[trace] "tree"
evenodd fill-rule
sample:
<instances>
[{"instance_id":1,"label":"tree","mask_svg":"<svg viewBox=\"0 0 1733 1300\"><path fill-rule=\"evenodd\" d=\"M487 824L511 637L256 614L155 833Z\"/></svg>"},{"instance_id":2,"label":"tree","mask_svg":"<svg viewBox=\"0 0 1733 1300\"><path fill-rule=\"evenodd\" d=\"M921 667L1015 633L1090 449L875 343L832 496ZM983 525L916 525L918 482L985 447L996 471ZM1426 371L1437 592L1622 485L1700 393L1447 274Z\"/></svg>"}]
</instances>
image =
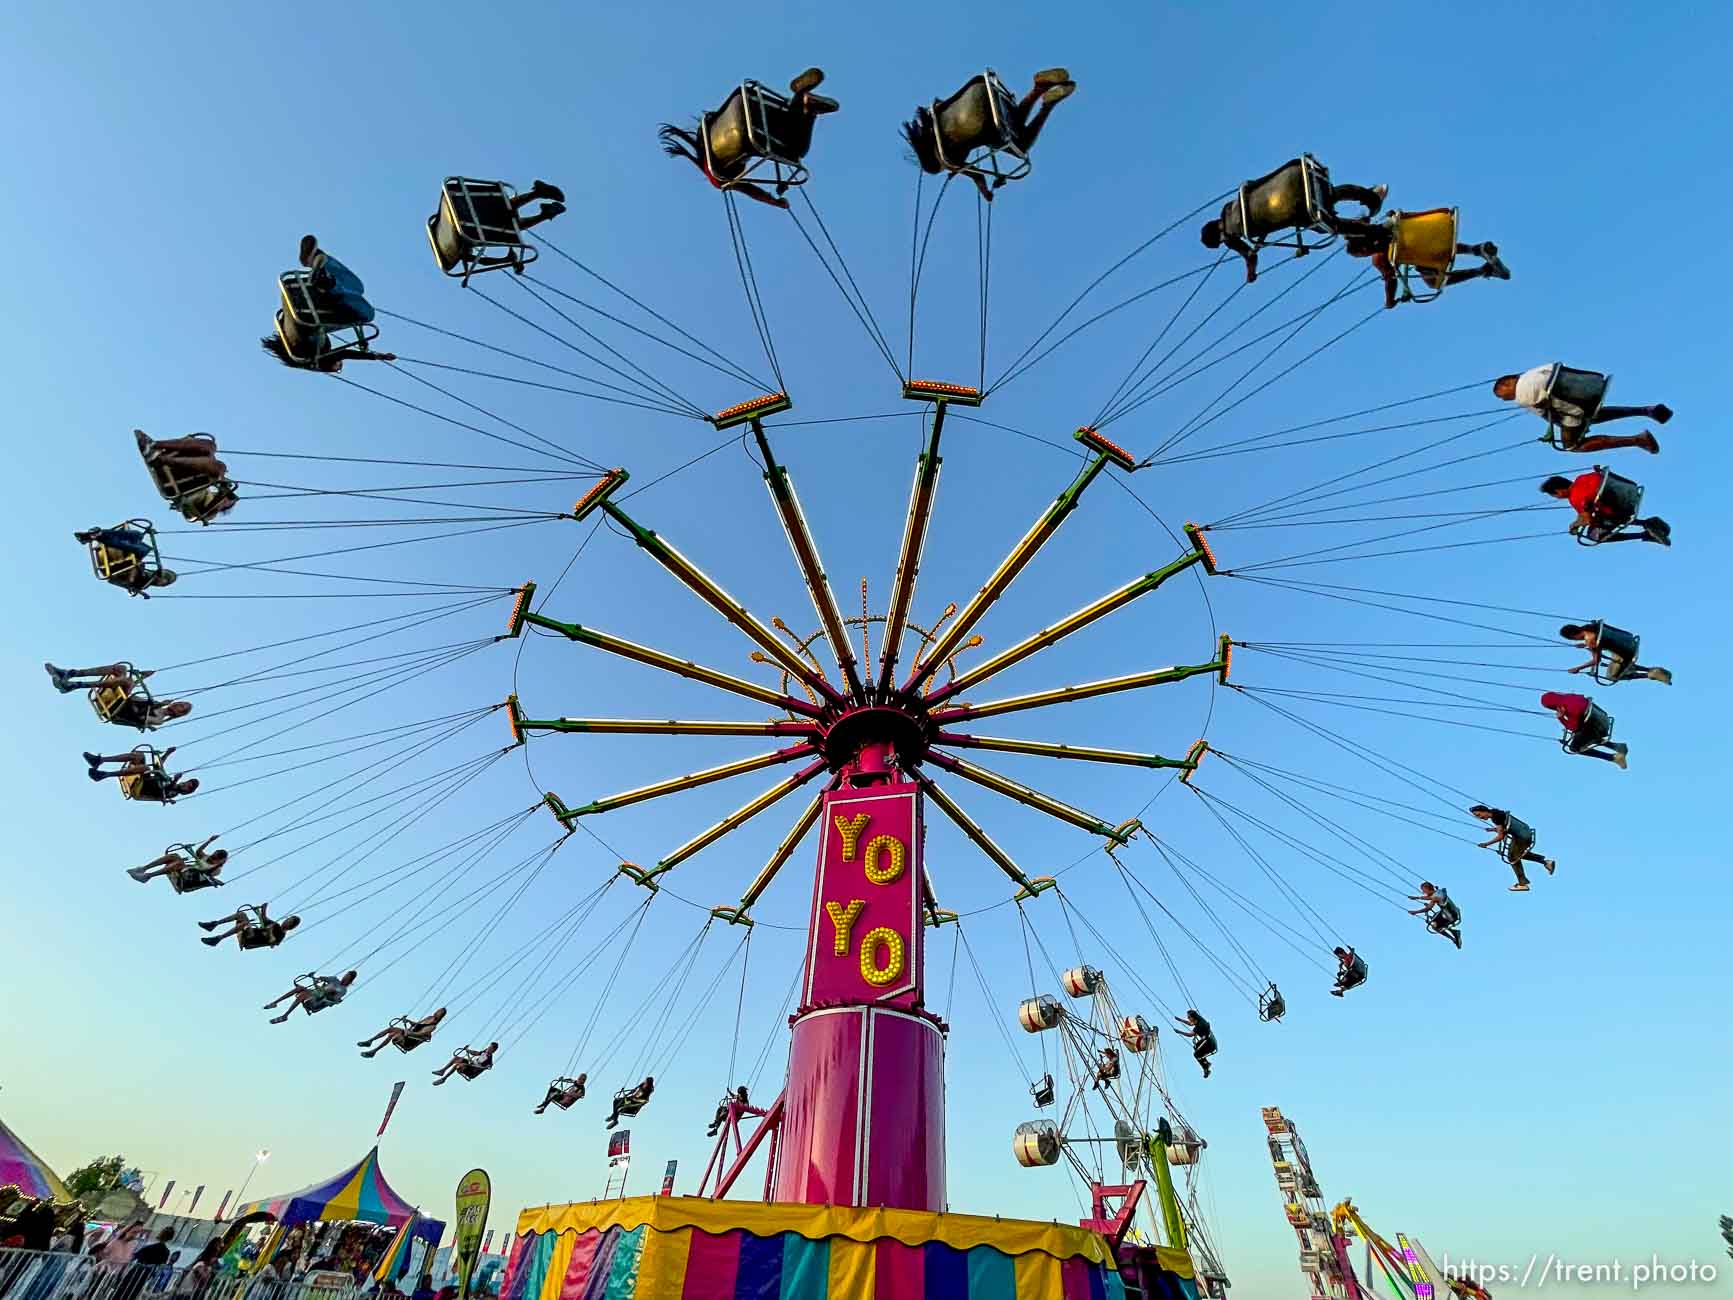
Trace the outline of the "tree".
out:
<instances>
[{"instance_id":1,"label":"tree","mask_svg":"<svg viewBox=\"0 0 1733 1300\"><path fill-rule=\"evenodd\" d=\"M95 1201L115 1186L125 1165L124 1156L116 1155L96 1159L76 1169L63 1181L74 1199Z\"/></svg>"}]
</instances>

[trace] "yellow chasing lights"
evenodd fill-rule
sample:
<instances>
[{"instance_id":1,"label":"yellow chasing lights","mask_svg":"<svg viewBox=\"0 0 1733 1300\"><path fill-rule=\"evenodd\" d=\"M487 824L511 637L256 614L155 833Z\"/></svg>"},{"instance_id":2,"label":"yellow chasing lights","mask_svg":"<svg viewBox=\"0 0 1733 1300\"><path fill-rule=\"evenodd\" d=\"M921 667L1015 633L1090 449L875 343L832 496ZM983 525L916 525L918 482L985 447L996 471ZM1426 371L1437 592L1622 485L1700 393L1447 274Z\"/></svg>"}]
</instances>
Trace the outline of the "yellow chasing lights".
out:
<instances>
[{"instance_id":1,"label":"yellow chasing lights","mask_svg":"<svg viewBox=\"0 0 1733 1300\"><path fill-rule=\"evenodd\" d=\"M1219 643L1219 657L1220 666L1218 679L1223 685L1228 683L1232 659L1232 653L1234 644L1228 635L1222 633Z\"/></svg>"},{"instance_id":2,"label":"yellow chasing lights","mask_svg":"<svg viewBox=\"0 0 1733 1300\"><path fill-rule=\"evenodd\" d=\"M1186 759L1187 768L1183 771L1180 777L1181 782L1189 785L1202 758L1209 750L1209 746L1206 740L1200 739L1191 746L1187 754Z\"/></svg>"},{"instance_id":3,"label":"yellow chasing lights","mask_svg":"<svg viewBox=\"0 0 1733 1300\"><path fill-rule=\"evenodd\" d=\"M535 592L536 586L534 582L527 582L517 589L508 625L507 638L520 636L529 606L529 602Z\"/></svg>"},{"instance_id":4,"label":"yellow chasing lights","mask_svg":"<svg viewBox=\"0 0 1733 1300\"><path fill-rule=\"evenodd\" d=\"M726 408L707 418L717 430L723 430L768 415L790 410L793 404L786 392L777 392L759 396Z\"/></svg>"},{"instance_id":5,"label":"yellow chasing lights","mask_svg":"<svg viewBox=\"0 0 1733 1300\"><path fill-rule=\"evenodd\" d=\"M520 725L522 715L516 694L511 694L506 697L505 705L507 712L510 729L514 745L520 745L524 743L525 737Z\"/></svg>"},{"instance_id":6,"label":"yellow chasing lights","mask_svg":"<svg viewBox=\"0 0 1733 1300\"><path fill-rule=\"evenodd\" d=\"M585 518L630 478L628 472L622 468L615 468L606 472L600 480L574 504L572 514L574 521L580 521Z\"/></svg>"},{"instance_id":7,"label":"yellow chasing lights","mask_svg":"<svg viewBox=\"0 0 1733 1300\"><path fill-rule=\"evenodd\" d=\"M920 401L941 401L954 404L979 407L983 400L983 395L979 389L971 386L928 380L909 380L902 386L905 399Z\"/></svg>"},{"instance_id":8,"label":"yellow chasing lights","mask_svg":"<svg viewBox=\"0 0 1733 1300\"><path fill-rule=\"evenodd\" d=\"M860 945L860 969L862 977L868 984L878 987L890 984L902 974L906 960L906 943L898 932L888 927L878 927L865 934ZM883 947L887 960L881 967L877 961L878 951Z\"/></svg>"},{"instance_id":9,"label":"yellow chasing lights","mask_svg":"<svg viewBox=\"0 0 1733 1300\"><path fill-rule=\"evenodd\" d=\"M1128 472L1135 470L1138 466L1130 453L1092 428L1086 426L1078 429L1074 434L1074 438L1099 454L1105 455L1113 463Z\"/></svg>"},{"instance_id":10,"label":"yellow chasing lights","mask_svg":"<svg viewBox=\"0 0 1733 1300\"><path fill-rule=\"evenodd\" d=\"M1218 571L1216 557L1201 528L1193 523L1188 522L1184 526L1184 531L1194 547L1201 555L1205 571L1214 576Z\"/></svg>"}]
</instances>

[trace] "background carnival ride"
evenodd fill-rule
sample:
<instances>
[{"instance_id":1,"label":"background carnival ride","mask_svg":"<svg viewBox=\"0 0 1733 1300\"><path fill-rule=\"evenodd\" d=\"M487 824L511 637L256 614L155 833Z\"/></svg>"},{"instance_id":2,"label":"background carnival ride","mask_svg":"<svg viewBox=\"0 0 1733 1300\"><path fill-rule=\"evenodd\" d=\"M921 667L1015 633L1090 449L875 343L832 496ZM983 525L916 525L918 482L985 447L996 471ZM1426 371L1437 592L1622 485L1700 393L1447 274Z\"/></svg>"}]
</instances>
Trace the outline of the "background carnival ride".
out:
<instances>
[{"instance_id":1,"label":"background carnival ride","mask_svg":"<svg viewBox=\"0 0 1733 1300\"><path fill-rule=\"evenodd\" d=\"M1232 684L1239 696L1270 706L1263 716L1294 722L1298 729L1285 739L1315 745L1313 752L1331 755L1334 765L1326 769L1288 758L1286 749L1269 763L1242 757L1236 745L1220 742L1227 751L1219 780L1225 783L1229 772L1246 783L1232 797L1213 792L1209 778L1194 783L1198 802L1184 805L1204 828L1216 827L1209 843L1213 852L1231 854L1247 873L1243 878L1226 878L1213 857L1206 867L1165 838L1169 833L1148 810L1167 785L1126 782L1115 768L1131 769L1132 775L1154 764L1150 753L1119 751L1109 757L1106 744L1096 745L1092 754L1083 743L1115 732L1158 736L1177 762L1182 762L1200 725L1176 729L1165 705L1134 703L1128 694L1108 701L1110 709L1097 714L1066 753L1056 753L1057 741L1008 742L1003 751L1029 758L1082 758L1111 768L1088 767L1088 775L1057 776L1059 795L1050 797L1043 814L1056 813L1115 848L1132 839L1134 820L1142 822L1145 834L1117 857L1103 858L1095 848L1069 864L1055 860L1051 873L1027 870L1017 865L1017 856L996 848L986 832L961 829L963 838L946 841L955 878L937 880L932 898L925 898L920 861L922 837L916 833L917 804L936 803L954 821L953 809L939 800L954 801L957 796L933 794L939 787L921 781L903 782L928 764L1013 798L1027 800L1021 786L984 780L981 770L967 759L949 756L934 742L930 705L890 702L883 687L872 687L873 674L863 673L860 691L849 681L846 659L853 658L852 638L865 632L869 638L856 662L858 668L895 655L911 659L924 647L929 650L925 663L945 682L933 691L986 679L981 671L1014 652L987 643L979 661L964 657L974 630L971 614L985 613L986 603L962 599L987 567L984 553L994 550L977 536L991 519L991 530L1015 538L1016 524L999 518L998 505L1025 498L1036 507L1031 512L1052 519L1051 507L1043 515L1041 497L1052 498L1032 464L977 466L974 499L994 506L945 538L945 547L935 547L923 565L923 590L957 596L958 614L944 615L936 609L925 630L896 634L897 620L909 618L907 609L897 613L903 587L893 576L889 596L877 607L865 606L860 621L842 619L837 601L826 595L815 544L804 541L797 510L778 495L784 480L775 466L771 439L781 454L778 420L769 414L761 418L762 429L693 449L698 452L731 448L736 442L761 458L755 472L765 472L815 605L818 632L808 638L805 631L784 635L781 628L755 623L748 630L757 654L771 662L738 669L761 702L780 706L785 717L769 723L737 724L750 730L706 728L698 723L699 734L779 734L802 740L807 752L779 755L778 761L810 760L800 769L808 782L844 773L843 784L828 793L833 802L848 797L858 776L873 800L904 799L910 805L902 871L885 883L909 888L890 924L873 928L890 930L903 942L900 956L909 987L898 987L890 1007L879 1011L880 986L867 975L879 975L896 963L898 948L887 939L873 943L871 972L854 967L866 987L832 995L845 1009L815 1006L812 952L801 964L809 969L797 1005L804 1011L791 1060L796 1096L804 1095L810 1109L831 1106L837 1102L830 1085L814 1083L814 1060L833 1059L839 1054L836 1042L809 1052L803 1040L815 1038L823 1021L852 1021L836 1033L864 1037L874 1020L911 1025L910 1042L893 1049L923 1082L895 1097L899 1107L912 1105L923 1121L906 1127L890 1125L892 1141L904 1141L926 1153L914 1163L920 1185L912 1189L874 1184L873 1158L887 1138L881 1121L870 1137L858 1128L855 1139L804 1163L805 1174L819 1181L800 1187L797 1182L777 1187L791 1195L816 1195L819 1184L827 1191L847 1187L851 1198L873 1201L875 1192L936 1207L943 1204L941 1164L932 1140L942 1115L934 1082L940 1077L937 1019L950 1019L957 956L953 957L952 978L938 1011L926 1010L924 981L925 945L934 936L943 937L942 924L930 934L914 920L916 912L927 922L951 920L944 913L985 914L976 927L991 926L1015 908L1018 929L1030 945L1027 988L1013 988L1016 995L1037 996L1059 980L1063 962L1054 960L1039 931L1067 936L1062 950L1075 962L1098 961L1109 969L1109 981L1123 979L1137 988L1140 1003L1166 1014L1196 1003L1182 968L1206 972L1218 1000L1231 991L1245 998L1249 1008L1270 983L1268 943L1280 942L1316 967L1322 950L1341 933L1324 917L1329 905L1322 901L1322 878L1295 883L1296 860L1336 877L1342 890L1358 889L1387 905L1416 878L1416 871L1393 864L1394 855L1370 836L1400 835L1391 823L1423 827L1465 841L1470 835L1459 816L1446 816L1440 808L1460 808L1468 797L1399 761L1392 761L1315 720L1317 709L1376 710L1389 703L1427 719L1457 724L1465 708L1518 715L1522 708L1504 703L1504 697L1476 697L1477 702L1465 706L1457 689L1422 684L1441 676L1428 652L1438 650L1452 664L1494 648L1519 658L1543 649L1561 664L1566 653L1546 646L1538 622L1513 632L1495 617L1478 627L1487 640L1441 646L1435 642L1380 646L1375 652L1365 644L1342 646L1329 641L1255 640L1239 645ZM573 988L586 990L588 1008L594 1009L574 1042L566 1070L588 1067L598 1092L632 1082L641 1071L665 1077L665 1066L679 1060L684 1033L707 1015L721 1022L733 1021L735 1043L745 1011L771 1012L759 1015L769 1033L759 1059L767 1059L776 1042L775 988L770 996L748 1000L745 978L750 937L769 930L770 923L751 916L760 894L768 901L777 869L799 849L798 841L744 827L743 845L754 845L749 834L760 833L759 845L736 850L731 860L736 870L749 859L771 867L751 876L738 899L693 907L702 929L671 962L658 962L666 971L661 981L620 988L607 973L623 969L631 945L643 931L650 910L667 911L665 896L680 905L694 901L674 892L684 873L671 875L673 867L698 852L664 848L664 814L626 824L631 846L620 853L603 847L615 863L633 859L631 870L589 877L598 882L586 892L573 891L569 871L548 871L565 837L500 866L503 845L533 819L540 824L539 800L413 857L393 848L400 838L424 828L424 820L437 810L445 827L465 802L460 795L493 799L496 812L503 796L484 780L503 752L492 745L456 764L442 762L488 713L508 706L476 702L472 707L454 711L448 707L423 720L386 722L385 717L401 717L402 702L437 690L438 673L450 665L482 653L495 643L481 617L498 618L503 604L516 599L527 568L540 564L544 557L500 545L500 538L482 537L503 530L568 527L577 510L555 503L550 495L603 478L607 461L593 459L581 450L553 449L539 436L492 411L494 390L481 385L466 398L444 384L459 382L440 375L435 397L424 394L433 383L417 368L443 370L456 363L404 357L387 377L339 377L346 388L377 386L383 392L388 382L407 380L390 396L393 401L427 403L423 413L445 423L460 422L469 434L513 442L517 454L539 462L534 466L477 466L454 459L421 461L419 465L440 470L460 470L494 475L487 480L336 487L270 483L242 477L244 508L234 518L214 525L201 536L201 543L226 534L225 541L252 534L347 527L409 530L409 538L279 556L269 542L264 550L242 550L243 559L202 562L202 570L179 561L184 585L176 596L195 594L185 590L209 575L222 577L310 576L301 564L335 554L375 553L381 547L464 535L471 539L457 558L443 557L431 570L433 577L396 577L408 567L388 567L386 574L312 574L315 579L358 580L376 595L382 589L412 601L415 613L349 622L324 638L293 638L293 651L281 639L256 649L272 658L214 683L182 690L166 671L154 684L161 693L201 700L200 723L213 716L205 702L218 687L243 702L231 707L253 715L272 738L329 718L353 723L352 731L310 744L272 751L256 733L217 754L197 758L211 795L224 795L224 766L271 761L273 768L252 778L274 790L284 788L286 778L331 763L320 772L316 784L235 826L224 827L228 840L243 839L229 883L239 885L243 872L273 872L282 889L279 911L297 911L324 920L347 921L356 939L317 964L322 971L359 962L366 987L411 952L432 942L457 945L449 966L418 997L413 990L398 990L389 1006L368 1000L381 1014L423 1013L442 999L454 1004L453 1022L434 1046L435 1054L459 1041L456 1034L475 1045L500 1040L505 1060L530 1032L543 1024L550 1010L562 1004ZM1062 394L1081 391L1086 383L1091 395L1108 394L1089 425L1102 429L1170 392L1196 397L1190 408L1163 409L1165 433L1144 435L1133 445L1135 455L1159 445L1155 465L1179 472L1235 455L1263 456L1335 437L1398 439L1415 428L1442 426L1453 439L1498 428L1509 444L1484 453L1514 451L1533 443L1521 428L1513 432L1505 422L1511 413L1497 409L1486 411L1484 397L1462 397L1482 386L1480 378L1430 387L1423 398L1387 393L1387 400L1363 405L1350 418L1336 411L1313 420L1287 420L1249 435L1244 428L1234 437L1217 420L1234 412L1246 412L1250 404L1300 364L1315 363L1332 346L1380 317L1377 311L1341 312L1343 303L1366 304L1365 279L1326 252L1309 264L1275 263L1255 288L1269 297L1260 306L1251 307L1257 295L1236 285L1237 268L1211 260L1173 276L1155 276L1153 286L1138 282L1124 299L1125 308L1135 308L1141 300L1167 304L1128 345L1122 336L1110 364L1096 351L1075 381L1055 386ZM1393 613L1392 626L1423 627L1410 619L1458 619L1460 597L1437 597L1425 592L1351 589L1331 591L1325 584L1286 580L1270 575L1283 568L1389 555L1385 536L1398 528L1376 514L1381 494L1390 493L1389 479L1412 472L1399 466L1411 451L1389 450L1375 464L1395 458L1396 467L1370 474L1366 481L1347 490L1333 474L1321 471L1315 477L1301 469L1292 475L1302 486L1279 499L1224 516L1161 492L1164 505L1216 523L1215 533L1226 534L1236 518L1245 528L1261 523L1278 525L1278 536L1300 526L1294 508L1302 504L1309 514L1306 524L1347 539L1298 554L1284 546L1272 559L1222 561L1259 597L1247 600L1244 614L1297 620L1297 611L1317 609L1302 599L1376 601ZM1123 494L1112 498L1117 507L1111 523L1096 523L1092 532L1082 526L1082 517L1065 525L1068 545L1056 542L1044 562L1058 562L1067 576L1061 584L1082 586L1099 573L1104 580L1078 594L1123 578L1123 569L1175 576L1165 570L1189 564L1195 570L1203 565L1197 547L1181 540L1177 532L1138 522L1139 511L1151 511L1142 493L1148 471L1127 479L1106 468L1110 463L1126 469L1136 456L1120 460L1112 452L1084 445L1085 476L1115 482ZM1226 652L1218 641L1213 621L1195 606L1178 616L1183 625L1176 627L1174 610L1164 609L1159 616L1137 608L1121 621L1126 636L1117 649L1104 649L1098 636L1091 651L1067 655L1067 646L1038 661L1054 666L1056 675L1088 666L1089 672L1077 672L1077 680L1098 680L1102 672L1119 670L1118 658L1127 643L1138 648L1138 659L1171 660L1191 668L1198 685L1227 676ZM575 624L560 624L558 604L584 593L601 544L591 550L591 539L635 541L703 595L709 584L695 569L684 569L673 553L659 554L656 540L635 527L641 513L650 522L649 502L627 508L620 483L609 503L589 519L570 563L537 593L540 602L531 609L525 592L523 612L544 621L530 623L536 630L579 640L570 630ZM834 417L849 422L829 430L839 438L823 444L807 443L802 446L826 480L841 482L862 532L875 531L865 528L866 521L882 524L896 518L886 509L885 462L900 459L883 455L876 444L858 431L859 415ZM524 751L539 792L562 788L570 796L576 780L594 781L620 764L612 755L589 759L587 767L561 767L557 776L540 756L547 744L538 730L608 731L594 716L573 727L540 727L533 720L553 721L539 706L526 712L520 730L534 737ZM246 513L265 498L319 499L317 505L398 502L439 508L443 515L250 521ZM629 396L639 406L657 406L661 415L694 414L687 405L666 399L667 388L644 374L636 361L622 374L613 347L624 344L648 349L650 344L632 332L609 335L607 358L600 365L611 393L589 389L584 397L624 401L620 388L634 390ZM538 301L547 313L538 323L518 318L529 332L522 337L545 346L550 338L562 346L587 347L572 330L621 328L617 317L611 325L598 325L593 316L577 316L579 306L545 288L539 272L515 282L526 293L546 292ZM632 679L585 660L579 674L596 674L593 679L581 675L576 683L591 698L634 698L670 713L700 698L678 682L648 690L649 674ZM571 659L553 664L545 651L519 656L511 693L532 704L541 699L559 700L573 691ZM1159 955L1183 998L1165 1000L1136 973L1145 963L1121 958L1117 946L1134 927L1124 923L1132 914ZM1498 523L1501 516L1513 513L1517 508L1487 503L1486 487L1518 492L1503 481L1426 489L1465 503L1481 492L1475 508L1457 511L1449 524L1431 523L1418 528ZM993 424L979 423L971 431L977 458L993 462L1010 462L1011 446L1046 447L1040 454L1076 454L1079 446L1039 433L1012 441L1010 435L987 442L983 431L1004 432ZM720 552L739 551L763 558L762 537L747 533L744 511L737 504L708 525L708 540ZM657 626L689 636L692 629L645 585L623 609L650 626L640 634L647 643ZM919 419L924 462L933 470L946 405L912 408L909 414L885 413L871 418L895 430L904 420ZM415 636L435 620L453 622L478 633L467 639L379 654L375 643L388 637ZM714 974L700 971L703 938L723 926L759 919ZM993 979L1003 985L1008 973L982 970L960 938L952 942L987 996L989 1023L1004 1023L1017 997L993 992ZM806 891L783 883L781 921L798 933L808 928L797 921L810 901L813 914L829 915L824 903L837 902L845 913L853 897L806 896ZM1045 334L993 383L985 382L985 344L978 386L990 394L1021 376L1019 368L1049 359L1040 349L1053 345L1054 334ZM989 887L962 865L969 841L1013 880L1008 888ZM1395 684L1398 698L1326 689L1320 673ZM1048 1070L1034 1070L1028 1044L1007 1039L1017 1089ZM922 314L923 338L976 338L956 328L960 313L940 314L936 327ZM1524 659L1499 666L1523 681L1538 681L1552 659ZM606 809L573 798L564 806L582 835L594 835L588 818ZM1163 1092L1146 1088L1138 1135L1156 1130L1156 1096L1167 1109ZM1178 233L1159 246L1163 252L1187 247L1196 212L1175 223ZM695 362L687 345L698 346L686 333L668 334L661 321L638 327L662 331L661 343L671 343ZM980 209L975 216L984 265L991 245L991 209ZM840 857L842 834L822 802L825 854L835 846ZM406 457L315 457L351 471L362 462L394 461L401 466ZM1269 666L1264 683L1246 688L1247 650ZM800 229L812 237L815 252L830 249L814 209ZM1369 814L1367 834L1342 822L1343 804ZM529 371L511 377L516 384L543 383L552 363L540 362ZM758 382L766 391L784 386L774 346L766 335L766 357L778 383ZM715 483L714 500L732 500L721 488L728 481L712 460L703 471ZM762 320L753 274L744 257L738 263L754 305L754 317ZM835 671L816 666L809 654L812 646L829 650L839 662ZM1512 478L1512 483L1531 484L1551 463L1543 463L1544 452L1531 451L1538 469ZM1198 493L1236 486L1233 481L1199 479L1185 490ZM741 774L771 764L736 761L710 777ZM354 234L338 250L365 272L365 258L356 251ZM727 1015L725 992L733 991L734 965L740 966L735 1015ZM1073 808L1117 803L1112 812L1065 816ZM731 228L737 237L736 252L745 254L744 230L730 205ZM728 1086L748 1074L729 1051ZM998 646L1018 647L1012 627L993 632ZM917 279L954 267L930 266L916 253ZM962 420L984 420L952 409L947 427L951 438ZM469 287L492 302L507 292L477 283ZM641 484L650 489L670 480L640 472L633 487ZM772 597L792 613L791 590L783 584ZM1083 480L1068 470L1054 477L1073 482L1071 494L1081 495ZM1172 886L1164 875L1160 892L1141 878L1164 871L1172 874ZM990 281L983 270L978 278L984 320ZM400 348L399 334L411 326L400 316L387 343ZM690 456L664 456L674 474L688 466ZM877 332L865 301L856 301L869 335ZM1029 669L1019 680L1041 690L1051 688ZM854 281L840 261L839 287L848 295ZM645 723L645 729L683 734L678 724ZM390 700L389 713L370 712L365 706L382 697ZM683 518L668 524L669 536L682 538L687 534ZM875 801L868 822L876 812L880 817L904 816ZM668 793L710 782L687 779L670 784ZM524 504L531 494L550 494L540 510ZM799 1168L784 1158L778 1181L801 1176L788 1171ZM886 357L900 381L907 378L894 353ZM633 885L643 885L645 895L621 905ZM345 658L349 647L372 645L359 659ZM848 708L831 702L829 693L847 692ZM1448 464L1416 467L1415 473L1449 471ZM1179 792L1169 793L1160 807L1163 813L1181 798ZM1256 898L1247 892L1246 881L1268 885ZM1087 1131L1061 1147L1076 1154ZM496 575L490 586L474 575L488 567ZM625 1011L618 1026L603 1026L604 1017ZM213 895L228 903L238 891L251 901L249 889ZM384 750L382 757L351 763L369 750ZM257 725L254 721L232 721L218 731ZM825 700L835 716L815 719L825 712L813 697ZM879 559L879 572L891 572L892 555ZM1451 703L1429 712L1425 701L1444 699ZM1402 939L1419 946L1417 931L1401 932ZM318 595L310 586L280 595ZM1050 874L1062 887L1036 887ZM1115 1156L1117 1133L1106 1137L1107 1149ZM494 504L503 487L512 506ZM372 464L365 473L400 472ZM1021 769L1035 779L1039 769L1033 762ZM962 200L953 197L946 213L953 216ZM1352 937L1363 952L1370 947L1358 933ZM800 428L800 413L781 423ZM1212 705L1196 707L1201 724ZM1219 290L1214 298L1200 292L1208 284ZM1401 320L1415 309L1404 309L1387 319ZM1091 489L1090 506L1103 494L1100 487ZM1440 599L1455 612L1439 616ZM1158 645L1169 653L1155 657L1147 652ZM932 291L918 305L931 311ZM1326 321L1342 321L1342 329L1331 332ZM1313 706L1308 719L1295 700ZM217 736L201 733L195 743L204 744ZM955 374L941 363L930 373ZM831 331L831 344L839 344L842 330ZM798 1150L807 1139L793 1128ZM1450 410L1456 403L1470 403L1472 410ZM867 756L866 770L848 771ZM1210 430L1212 442L1191 441ZM689 737L689 749L698 753L700 741ZM261 874L256 886L262 889L272 878ZM208 795L184 802L195 809ZM1021 191L1006 191L1001 200L1013 200ZM912 581L913 571L906 564L897 566ZM1112 1022L1095 1028L1103 1034L1112 1032ZM855 1090L855 1110L867 1093ZM1132 849L1149 856L1132 863ZM922 249L921 226L916 226L917 250ZM889 849L881 850L881 860L895 860ZM755 229L753 247L765 255ZM505 573L501 562L509 561L518 567ZM802 817L799 828L810 826L815 818ZM1081 419L1074 412L1065 423L1076 425ZM1183 263L1196 258L1190 253L1178 253ZM860 1009L872 996L874 1011ZM297 969L306 964L294 948ZM182 677L191 664L175 665ZM743 217L750 222L764 214L754 212ZM606 533L597 526L605 519L611 525ZM1045 973L1037 976L1036 952ZM464 926L464 917L473 917L474 928ZM629 309L609 298L621 314ZM235 455L225 437L224 454ZM801 313L810 315L815 309L809 302ZM604 1083L603 1066L614 1067ZM261 454L299 456L295 451ZM390 301L375 288L375 300ZM1530 723L1530 735L1545 729ZM941 236L958 232L940 226ZM184 541L164 546L186 549ZM398 779L412 772L417 775L407 782ZM1314 296L1306 306L1306 285ZM1476 286L1470 292L1499 291ZM1129 898L1135 906L1126 910L1123 900ZM354 1025L353 1007L345 1025ZM1189 444L1184 452L1177 450L1181 441ZM1497 690L1514 684L1492 683ZM190 812L176 814L182 823ZM950 745L972 747L952 739ZM1020 608L1007 600L1007 610Z\"/></svg>"}]
</instances>

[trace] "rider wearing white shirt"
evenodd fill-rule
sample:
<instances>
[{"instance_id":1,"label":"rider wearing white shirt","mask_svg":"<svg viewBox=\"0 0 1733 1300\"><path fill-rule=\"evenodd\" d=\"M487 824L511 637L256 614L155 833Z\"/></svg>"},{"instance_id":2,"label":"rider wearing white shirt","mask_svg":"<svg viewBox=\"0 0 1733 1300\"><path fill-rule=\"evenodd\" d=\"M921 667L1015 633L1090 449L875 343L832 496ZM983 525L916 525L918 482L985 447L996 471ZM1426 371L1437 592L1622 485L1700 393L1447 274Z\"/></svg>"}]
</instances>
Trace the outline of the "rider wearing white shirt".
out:
<instances>
[{"instance_id":1,"label":"rider wearing white shirt","mask_svg":"<svg viewBox=\"0 0 1733 1300\"><path fill-rule=\"evenodd\" d=\"M1651 430L1628 436L1601 434L1582 436L1585 427L1623 418L1645 417L1663 425L1672 417L1671 409L1664 404L1641 406L1615 406L1602 403L1590 417L1581 406L1561 396L1548 395L1561 364L1554 362L1532 368L1520 374L1507 374L1495 380L1492 387L1495 396L1532 410L1557 426L1562 436L1559 444L1562 450L1574 452L1596 452L1632 447L1640 448L1654 454L1659 453L1659 444Z\"/></svg>"}]
</instances>

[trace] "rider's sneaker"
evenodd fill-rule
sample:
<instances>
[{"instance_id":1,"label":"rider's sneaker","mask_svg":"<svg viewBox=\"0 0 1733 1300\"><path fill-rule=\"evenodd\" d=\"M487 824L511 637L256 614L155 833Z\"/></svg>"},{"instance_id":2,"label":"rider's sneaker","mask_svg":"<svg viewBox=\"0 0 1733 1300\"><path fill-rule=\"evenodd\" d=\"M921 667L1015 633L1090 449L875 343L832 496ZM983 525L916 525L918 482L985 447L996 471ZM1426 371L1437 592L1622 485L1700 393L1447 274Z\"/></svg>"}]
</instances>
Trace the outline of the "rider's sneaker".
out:
<instances>
[{"instance_id":1,"label":"rider's sneaker","mask_svg":"<svg viewBox=\"0 0 1733 1300\"><path fill-rule=\"evenodd\" d=\"M789 86L791 92L796 95L807 93L815 89L824 81L825 77L823 70L817 67L809 67L790 81Z\"/></svg>"},{"instance_id":2,"label":"rider's sneaker","mask_svg":"<svg viewBox=\"0 0 1733 1300\"><path fill-rule=\"evenodd\" d=\"M1034 74L1033 81L1034 86L1041 88L1059 85L1071 81L1069 70L1062 67L1040 70Z\"/></svg>"},{"instance_id":3,"label":"rider's sneaker","mask_svg":"<svg viewBox=\"0 0 1733 1300\"><path fill-rule=\"evenodd\" d=\"M1050 86L1042 92L1041 103L1048 105L1057 104L1070 96L1076 89L1076 81L1066 80Z\"/></svg>"}]
</instances>

